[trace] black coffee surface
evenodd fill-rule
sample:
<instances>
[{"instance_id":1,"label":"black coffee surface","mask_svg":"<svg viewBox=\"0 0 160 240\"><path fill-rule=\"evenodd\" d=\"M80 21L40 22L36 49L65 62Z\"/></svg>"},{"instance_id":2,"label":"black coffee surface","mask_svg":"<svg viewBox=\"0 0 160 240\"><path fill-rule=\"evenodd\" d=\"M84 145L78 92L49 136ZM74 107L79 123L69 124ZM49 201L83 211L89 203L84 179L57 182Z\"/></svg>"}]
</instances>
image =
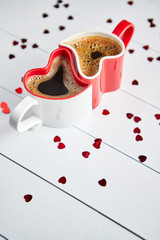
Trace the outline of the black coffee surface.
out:
<instances>
[{"instance_id":1,"label":"black coffee surface","mask_svg":"<svg viewBox=\"0 0 160 240\"><path fill-rule=\"evenodd\" d=\"M63 68L64 67L60 66L54 76L50 79L46 81L39 84L38 89L40 92L48 95L55 96L64 95L68 93L68 89L65 86L63 80Z\"/></svg>"}]
</instances>

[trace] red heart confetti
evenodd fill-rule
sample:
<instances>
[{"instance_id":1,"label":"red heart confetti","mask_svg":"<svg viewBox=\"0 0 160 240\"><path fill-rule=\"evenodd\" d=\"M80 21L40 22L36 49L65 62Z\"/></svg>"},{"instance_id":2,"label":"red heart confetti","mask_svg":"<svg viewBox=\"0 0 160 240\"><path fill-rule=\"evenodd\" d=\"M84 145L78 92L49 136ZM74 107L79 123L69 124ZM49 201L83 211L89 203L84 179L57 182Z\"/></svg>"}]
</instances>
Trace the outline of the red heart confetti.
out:
<instances>
[{"instance_id":1,"label":"red heart confetti","mask_svg":"<svg viewBox=\"0 0 160 240\"><path fill-rule=\"evenodd\" d=\"M24 49L28 46L26 44L22 44L21 47L23 49Z\"/></svg>"},{"instance_id":2,"label":"red heart confetti","mask_svg":"<svg viewBox=\"0 0 160 240\"><path fill-rule=\"evenodd\" d=\"M137 127L132 131L135 133L140 134L141 132L141 130Z\"/></svg>"},{"instance_id":3,"label":"red heart confetti","mask_svg":"<svg viewBox=\"0 0 160 240\"><path fill-rule=\"evenodd\" d=\"M130 5L134 5L132 4L135 2L131 1L126 2Z\"/></svg>"},{"instance_id":4,"label":"red heart confetti","mask_svg":"<svg viewBox=\"0 0 160 240\"><path fill-rule=\"evenodd\" d=\"M160 114L156 114L154 115L157 120L160 120Z\"/></svg>"},{"instance_id":5,"label":"red heart confetti","mask_svg":"<svg viewBox=\"0 0 160 240\"><path fill-rule=\"evenodd\" d=\"M132 83L132 85L138 85L139 84L137 80L133 80Z\"/></svg>"},{"instance_id":6,"label":"red heart confetti","mask_svg":"<svg viewBox=\"0 0 160 240\"><path fill-rule=\"evenodd\" d=\"M63 5L66 9L67 8L69 7L69 4L67 3Z\"/></svg>"},{"instance_id":7,"label":"red heart confetti","mask_svg":"<svg viewBox=\"0 0 160 240\"><path fill-rule=\"evenodd\" d=\"M152 22L151 24L150 22L150 27L156 27L156 24Z\"/></svg>"},{"instance_id":8,"label":"red heart confetti","mask_svg":"<svg viewBox=\"0 0 160 240\"><path fill-rule=\"evenodd\" d=\"M63 26L59 26L59 30L61 31L65 29L65 27Z\"/></svg>"},{"instance_id":9,"label":"red heart confetti","mask_svg":"<svg viewBox=\"0 0 160 240\"><path fill-rule=\"evenodd\" d=\"M64 143L60 142L58 145L58 149L64 149L66 147Z\"/></svg>"},{"instance_id":10,"label":"red heart confetti","mask_svg":"<svg viewBox=\"0 0 160 240\"><path fill-rule=\"evenodd\" d=\"M10 108L8 107L4 107L6 108L3 108L2 112L5 114L9 114L10 112Z\"/></svg>"},{"instance_id":11,"label":"red heart confetti","mask_svg":"<svg viewBox=\"0 0 160 240\"><path fill-rule=\"evenodd\" d=\"M128 119L131 119L133 116L133 114L131 113L127 113L126 115Z\"/></svg>"},{"instance_id":12,"label":"red heart confetti","mask_svg":"<svg viewBox=\"0 0 160 240\"><path fill-rule=\"evenodd\" d=\"M149 18L148 20L147 18L148 22L152 23L154 20L153 18Z\"/></svg>"},{"instance_id":13,"label":"red heart confetti","mask_svg":"<svg viewBox=\"0 0 160 240\"><path fill-rule=\"evenodd\" d=\"M136 141L143 141L143 137L141 135L137 135L136 137Z\"/></svg>"},{"instance_id":14,"label":"red heart confetti","mask_svg":"<svg viewBox=\"0 0 160 240\"><path fill-rule=\"evenodd\" d=\"M23 93L22 92L22 88L20 87L16 89L15 88L15 92L19 94Z\"/></svg>"},{"instance_id":15,"label":"red heart confetti","mask_svg":"<svg viewBox=\"0 0 160 240\"><path fill-rule=\"evenodd\" d=\"M48 17L48 14L47 13L43 13L42 16L44 18Z\"/></svg>"},{"instance_id":16,"label":"red heart confetti","mask_svg":"<svg viewBox=\"0 0 160 240\"><path fill-rule=\"evenodd\" d=\"M50 31L46 29L42 32L45 34L48 34L49 32Z\"/></svg>"},{"instance_id":17,"label":"red heart confetti","mask_svg":"<svg viewBox=\"0 0 160 240\"><path fill-rule=\"evenodd\" d=\"M149 48L149 46L148 45L145 45L144 44L143 49L148 50Z\"/></svg>"},{"instance_id":18,"label":"red heart confetti","mask_svg":"<svg viewBox=\"0 0 160 240\"><path fill-rule=\"evenodd\" d=\"M71 15L69 15L68 18L68 20L73 20L73 16Z\"/></svg>"},{"instance_id":19,"label":"red heart confetti","mask_svg":"<svg viewBox=\"0 0 160 240\"><path fill-rule=\"evenodd\" d=\"M61 140L62 139L58 136L55 136L53 140L55 142L60 142Z\"/></svg>"},{"instance_id":20,"label":"red heart confetti","mask_svg":"<svg viewBox=\"0 0 160 240\"><path fill-rule=\"evenodd\" d=\"M104 187L108 184L107 183L106 179L102 179L98 181L99 185Z\"/></svg>"},{"instance_id":21,"label":"red heart confetti","mask_svg":"<svg viewBox=\"0 0 160 240\"><path fill-rule=\"evenodd\" d=\"M130 50L128 50L130 54L131 52L131 55L134 51L134 49L129 49Z\"/></svg>"},{"instance_id":22,"label":"red heart confetti","mask_svg":"<svg viewBox=\"0 0 160 240\"><path fill-rule=\"evenodd\" d=\"M22 38L21 41L23 43L27 42L27 39L26 38Z\"/></svg>"},{"instance_id":23,"label":"red heart confetti","mask_svg":"<svg viewBox=\"0 0 160 240\"><path fill-rule=\"evenodd\" d=\"M64 2L61 0L56 1L59 3L60 3Z\"/></svg>"},{"instance_id":24,"label":"red heart confetti","mask_svg":"<svg viewBox=\"0 0 160 240\"><path fill-rule=\"evenodd\" d=\"M106 23L107 22L108 23L112 23L112 19L111 18L107 19Z\"/></svg>"},{"instance_id":25,"label":"red heart confetti","mask_svg":"<svg viewBox=\"0 0 160 240\"><path fill-rule=\"evenodd\" d=\"M63 177L59 178L58 182L62 184L65 184L66 182L67 181L65 176L61 176Z\"/></svg>"},{"instance_id":26,"label":"red heart confetti","mask_svg":"<svg viewBox=\"0 0 160 240\"><path fill-rule=\"evenodd\" d=\"M144 162L148 159L147 158L145 155L141 155L137 158L139 158L140 162Z\"/></svg>"},{"instance_id":27,"label":"red heart confetti","mask_svg":"<svg viewBox=\"0 0 160 240\"><path fill-rule=\"evenodd\" d=\"M9 54L9 59L11 59L15 58L15 55L13 54Z\"/></svg>"},{"instance_id":28,"label":"red heart confetti","mask_svg":"<svg viewBox=\"0 0 160 240\"><path fill-rule=\"evenodd\" d=\"M156 60L159 61L160 61L160 57L157 57Z\"/></svg>"},{"instance_id":29,"label":"red heart confetti","mask_svg":"<svg viewBox=\"0 0 160 240\"><path fill-rule=\"evenodd\" d=\"M59 8L59 4L58 3L54 5L55 8Z\"/></svg>"},{"instance_id":30,"label":"red heart confetti","mask_svg":"<svg viewBox=\"0 0 160 240\"><path fill-rule=\"evenodd\" d=\"M153 60L153 57L149 57L146 59L150 62L154 61Z\"/></svg>"},{"instance_id":31,"label":"red heart confetti","mask_svg":"<svg viewBox=\"0 0 160 240\"><path fill-rule=\"evenodd\" d=\"M103 109L103 110L102 114L105 115L109 115L110 113L107 109Z\"/></svg>"},{"instance_id":32,"label":"red heart confetti","mask_svg":"<svg viewBox=\"0 0 160 240\"><path fill-rule=\"evenodd\" d=\"M0 106L1 108L5 108L9 106L8 105L6 102L1 102Z\"/></svg>"},{"instance_id":33,"label":"red heart confetti","mask_svg":"<svg viewBox=\"0 0 160 240\"><path fill-rule=\"evenodd\" d=\"M32 48L38 48L38 46L35 42L32 46Z\"/></svg>"},{"instance_id":34,"label":"red heart confetti","mask_svg":"<svg viewBox=\"0 0 160 240\"><path fill-rule=\"evenodd\" d=\"M83 151L85 152L82 152L82 154L84 158L88 158L90 154L91 153L87 151Z\"/></svg>"},{"instance_id":35,"label":"red heart confetti","mask_svg":"<svg viewBox=\"0 0 160 240\"><path fill-rule=\"evenodd\" d=\"M33 196L29 194L26 194L24 197L24 198L26 202L30 202L32 200Z\"/></svg>"},{"instance_id":36,"label":"red heart confetti","mask_svg":"<svg viewBox=\"0 0 160 240\"><path fill-rule=\"evenodd\" d=\"M94 142L93 146L97 149L99 149L102 142L102 139L98 138L94 140Z\"/></svg>"},{"instance_id":37,"label":"red heart confetti","mask_svg":"<svg viewBox=\"0 0 160 240\"><path fill-rule=\"evenodd\" d=\"M135 116L134 119L134 120L137 124L140 120L141 122L141 118L137 116Z\"/></svg>"},{"instance_id":38,"label":"red heart confetti","mask_svg":"<svg viewBox=\"0 0 160 240\"><path fill-rule=\"evenodd\" d=\"M12 42L14 46L18 45L19 42L15 40Z\"/></svg>"}]
</instances>

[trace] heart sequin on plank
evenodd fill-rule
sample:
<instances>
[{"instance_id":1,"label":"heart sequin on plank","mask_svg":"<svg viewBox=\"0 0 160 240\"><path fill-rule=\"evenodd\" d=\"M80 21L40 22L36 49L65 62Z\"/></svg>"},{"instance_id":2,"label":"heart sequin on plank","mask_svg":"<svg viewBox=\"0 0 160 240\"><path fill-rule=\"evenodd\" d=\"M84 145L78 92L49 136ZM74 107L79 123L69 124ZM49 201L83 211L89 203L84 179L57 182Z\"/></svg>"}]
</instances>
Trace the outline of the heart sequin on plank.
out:
<instances>
[{"instance_id":1,"label":"heart sequin on plank","mask_svg":"<svg viewBox=\"0 0 160 240\"><path fill-rule=\"evenodd\" d=\"M69 15L68 18L68 20L73 20L74 19L72 15Z\"/></svg>"},{"instance_id":2,"label":"heart sequin on plank","mask_svg":"<svg viewBox=\"0 0 160 240\"><path fill-rule=\"evenodd\" d=\"M21 47L23 49L24 49L28 46L26 44L22 44Z\"/></svg>"},{"instance_id":3,"label":"heart sequin on plank","mask_svg":"<svg viewBox=\"0 0 160 240\"><path fill-rule=\"evenodd\" d=\"M147 60L150 62L152 62L154 58L152 57L147 57Z\"/></svg>"},{"instance_id":4,"label":"heart sequin on plank","mask_svg":"<svg viewBox=\"0 0 160 240\"><path fill-rule=\"evenodd\" d=\"M138 85L139 84L137 80L133 80L132 83L132 85Z\"/></svg>"},{"instance_id":5,"label":"heart sequin on plank","mask_svg":"<svg viewBox=\"0 0 160 240\"><path fill-rule=\"evenodd\" d=\"M149 46L148 45L145 45L144 44L143 49L148 50L149 48Z\"/></svg>"},{"instance_id":6,"label":"heart sequin on plank","mask_svg":"<svg viewBox=\"0 0 160 240\"><path fill-rule=\"evenodd\" d=\"M133 5L135 3L132 1L128 1L128 3L127 1L128 5Z\"/></svg>"},{"instance_id":7,"label":"heart sequin on plank","mask_svg":"<svg viewBox=\"0 0 160 240\"><path fill-rule=\"evenodd\" d=\"M93 144L94 148L99 149L101 145L102 141L102 139L98 138L96 139L95 139Z\"/></svg>"},{"instance_id":8,"label":"heart sequin on plank","mask_svg":"<svg viewBox=\"0 0 160 240\"><path fill-rule=\"evenodd\" d=\"M66 9L67 8L69 7L69 4L67 3L63 5Z\"/></svg>"},{"instance_id":9,"label":"heart sequin on plank","mask_svg":"<svg viewBox=\"0 0 160 240\"><path fill-rule=\"evenodd\" d=\"M26 38L22 38L21 41L23 43L27 42L27 39Z\"/></svg>"},{"instance_id":10,"label":"heart sequin on plank","mask_svg":"<svg viewBox=\"0 0 160 240\"><path fill-rule=\"evenodd\" d=\"M61 176L63 177L59 178L58 182L62 184L65 184L66 182L67 181L65 176Z\"/></svg>"},{"instance_id":11,"label":"heart sequin on plank","mask_svg":"<svg viewBox=\"0 0 160 240\"><path fill-rule=\"evenodd\" d=\"M157 120L160 120L160 114L156 114L154 115Z\"/></svg>"},{"instance_id":12,"label":"heart sequin on plank","mask_svg":"<svg viewBox=\"0 0 160 240\"><path fill-rule=\"evenodd\" d=\"M15 55L13 54L9 54L9 59L11 59L15 58Z\"/></svg>"},{"instance_id":13,"label":"heart sequin on plank","mask_svg":"<svg viewBox=\"0 0 160 240\"><path fill-rule=\"evenodd\" d=\"M135 141L139 141L137 142L142 141L143 141L143 137L141 135L137 135L135 139L137 140Z\"/></svg>"},{"instance_id":14,"label":"heart sequin on plank","mask_svg":"<svg viewBox=\"0 0 160 240\"><path fill-rule=\"evenodd\" d=\"M147 158L145 155L141 155L137 158L139 158L140 162L144 162L148 159Z\"/></svg>"},{"instance_id":15,"label":"heart sequin on plank","mask_svg":"<svg viewBox=\"0 0 160 240\"><path fill-rule=\"evenodd\" d=\"M110 113L107 109L103 109L102 114L105 115L109 115Z\"/></svg>"},{"instance_id":16,"label":"heart sequin on plank","mask_svg":"<svg viewBox=\"0 0 160 240\"><path fill-rule=\"evenodd\" d=\"M141 121L141 118L139 116L135 116L134 119L135 122L137 123Z\"/></svg>"},{"instance_id":17,"label":"heart sequin on plank","mask_svg":"<svg viewBox=\"0 0 160 240\"><path fill-rule=\"evenodd\" d=\"M27 201L27 203L31 201L33 197L31 194L26 194L24 197L26 203Z\"/></svg>"},{"instance_id":18,"label":"heart sequin on plank","mask_svg":"<svg viewBox=\"0 0 160 240\"><path fill-rule=\"evenodd\" d=\"M66 28L63 26L59 26L59 30L62 31Z\"/></svg>"},{"instance_id":19,"label":"heart sequin on plank","mask_svg":"<svg viewBox=\"0 0 160 240\"><path fill-rule=\"evenodd\" d=\"M136 127L133 131L135 133L140 134L141 132L140 128Z\"/></svg>"},{"instance_id":20,"label":"heart sequin on plank","mask_svg":"<svg viewBox=\"0 0 160 240\"><path fill-rule=\"evenodd\" d=\"M82 156L85 158L88 158L90 154L91 153L87 151L83 151L85 152L82 152Z\"/></svg>"},{"instance_id":21,"label":"heart sequin on plank","mask_svg":"<svg viewBox=\"0 0 160 240\"><path fill-rule=\"evenodd\" d=\"M130 49L128 50L131 55L134 51L134 49Z\"/></svg>"},{"instance_id":22,"label":"heart sequin on plank","mask_svg":"<svg viewBox=\"0 0 160 240\"><path fill-rule=\"evenodd\" d=\"M131 113L127 113L126 115L128 119L131 119L134 115Z\"/></svg>"},{"instance_id":23,"label":"heart sequin on plank","mask_svg":"<svg viewBox=\"0 0 160 240\"><path fill-rule=\"evenodd\" d=\"M60 142L57 147L59 149L64 149L66 147L64 143Z\"/></svg>"},{"instance_id":24,"label":"heart sequin on plank","mask_svg":"<svg viewBox=\"0 0 160 240\"><path fill-rule=\"evenodd\" d=\"M55 136L53 140L55 142L60 142L61 140L62 139L58 136Z\"/></svg>"},{"instance_id":25,"label":"heart sequin on plank","mask_svg":"<svg viewBox=\"0 0 160 240\"><path fill-rule=\"evenodd\" d=\"M32 48L38 48L38 46L35 42L32 46Z\"/></svg>"},{"instance_id":26,"label":"heart sequin on plank","mask_svg":"<svg viewBox=\"0 0 160 240\"><path fill-rule=\"evenodd\" d=\"M102 179L98 181L99 185L103 187L104 187L108 184L107 183L106 179Z\"/></svg>"},{"instance_id":27,"label":"heart sequin on plank","mask_svg":"<svg viewBox=\"0 0 160 240\"><path fill-rule=\"evenodd\" d=\"M49 30L47 29L46 29L42 32L45 34L49 34Z\"/></svg>"},{"instance_id":28,"label":"heart sequin on plank","mask_svg":"<svg viewBox=\"0 0 160 240\"><path fill-rule=\"evenodd\" d=\"M15 92L19 94L23 93L22 92L22 88L20 87L16 89L15 88Z\"/></svg>"},{"instance_id":29,"label":"heart sequin on plank","mask_svg":"<svg viewBox=\"0 0 160 240\"><path fill-rule=\"evenodd\" d=\"M19 44L19 42L15 40L11 43L15 46Z\"/></svg>"},{"instance_id":30,"label":"heart sequin on plank","mask_svg":"<svg viewBox=\"0 0 160 240\"><path fill-rule=\"evenodd\" d=\"M107 19L106 23L107 22L108 23L112 23L112 19L111 18Z\"/></svg>"},{"instance_id":31,"label":"heart sequin on plank","mask_svg":"<svg viewBox=\"0 0 160 240\"><path fill-rule=\"evenodd\" d=\"M48 17L48 14L47 13L43 13L42 16L44 18Z\"/></svg>"},{"instance_id":32,"label":"heart sequin on plank","mask_svg":"<svg viewBox=\"0 0 160 240\"><path fill-rule=\"evenodd\" d=\"M1 102L0 106L1 108L5 108L9 106L8 105L6 102Z\"/></svg>"},{"instance_id":33,"label":"heart sequin on plank","mask_svg":"<svg viewBox=\"0 0 160 240\"><path fill-rule=\"evenodd\" d=\"M0 107L2 108L2 112L5 114L9 114L10 112L10 108L9 108L7 103L5 102L1 102Z\"/></svg>"}]
</instances>

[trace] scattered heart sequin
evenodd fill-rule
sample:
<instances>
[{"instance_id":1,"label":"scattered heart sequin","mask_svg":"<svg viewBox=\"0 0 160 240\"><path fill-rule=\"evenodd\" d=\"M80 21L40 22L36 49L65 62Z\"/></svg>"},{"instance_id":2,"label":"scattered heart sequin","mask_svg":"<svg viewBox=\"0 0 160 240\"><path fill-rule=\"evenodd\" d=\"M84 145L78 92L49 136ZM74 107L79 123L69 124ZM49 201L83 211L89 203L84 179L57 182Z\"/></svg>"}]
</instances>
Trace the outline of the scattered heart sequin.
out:
<instances>
[{"instance_id":1,"label":"scattered heart sequin","mask_svg":"<svg viewBox=\"0 0 160 240\"><path fill-rule=\"evenodd\" d=\"M30 202L32 200L33 196L31 194L27 194L24 196L25 202Z\"/></svg>"},{"instance_id":2,"label":"scattered heart sequin","mask_svg":"<svg viewBox=\"0 0 160 240\"><path fill-rule=\"evenodd\" d=\"M48 14L47 13L43 13L42 16L44 18L48 17Z\"/></svg>"},{"instance_id":3,"label":"scattered heart sequin","mask_svg":"<svg viewBox=\"0 0 160 240\"><path fill-rule=\"evenodd\" d=\"M135 122L137 123L141 121L141 118L137 116L135 116L134 119Z\"/></svg>"},{"instance_id":4,"label":"scattered heart sequin","mask_svg":"<svg viewBox=\"0 0 160 240\"><path fill-rule=\"evenodd\" d=\"M140 134L141 132L141 130L137 127L132 131L135 133Z\"/></svg>"},{"instance_id":5,"label":"scattered heart sequin","mask_svg":"<svg viewBox=\"0 0 160 240\"><path fill-rule=\"evenodd\" d=\"M160 120L160 114L156 114L154 115L157 120Z\"/></svg>"},{"instance_id":6,"label":"scattered heart sequin","mask_svg":"<svg viewBox=\"0 0 160 240\"><path fill-rule=\"evenodd\" d=\"M127 2L129 5L133 5L135 3L133 1L129 1Z\"/></svg>"},{"instance_id":7,"label":"scattered heart sequin","mask_svg":"<svg viewBox=\"0 0 160 240\"><path fill-rule=\"evenodd\" d=\"M0 106L1 108L5 108L9 106L8 105L6 102L1 102Z\"/></svg>"},{"instance_id":8,"label":"scattered heart sequin","mask_svg":"<svg viewBox=\"0 0 160 240\"><path fill-rule=\"evenodd\" d=\"M149 46L148 45L145 45L144 44L143 49L148 50L149 48Z\"/></svg>"},{"instance_id":9,"label":"scattered heart sequin","mask_svg":"<svg viewBox=\"0 0 160 240\"><path fill-rule=\"evenodd\" d=\"M55 142L60 142L61 140L62 139L58 136L55 136L53 140Z\"/></svg>"},{"instance_id":10,"label":"scattered heart sequin","mask_svg":"<svg viewBox=\"0 0 160 240\"><path fill-rule=\"evenodd\" d=\"M42 32L45 34L48 34L49 32L50 31L46 29Z\"/></svg>"},{"instance_id":11,"label":"scattered heart sequin","mask_svg":"<svg viewBox=\"0 0 160 240\"><path fill-rule=\"evenodd\" d=\"M150 62L154 61L153 60L153 57L149 57L146 59Z\"/></svg>"},{"instance_id":12,"label":"scattered heart sequin","mask_svg":"<svg viewBox=\"0 0 160 240\"><path fill-rule=\"evenodd\" d=\"M160 57L157 57L156 60L159 61L160 61Z\"/></svg>"},{"instance_id":13,"label":"scattered heart sequin","mask_svg":"<svg viewBox=\"0 0 160 240\"><path fill-rule=\"evenodd\" d=\"M32 48L38 48L38 46L35 42L32 46Z\"/></svg>"},{"instance_id":14,"label":"scattered heart sequin","mask_svg":"<svg viewBox=\"0 0 160 240\"><path fill-rule=\"evenodd\" d=\"M23 43L27 42L27 39L26 38L22 38L21 41Z\"/></svg>"},{"instance_id":15,"label":"scattered heart sequin","mask_svg":"<svg viewBox=\"0 0 160 240\"><path fill-rule=\"evenodd\" d=\"M103 109L103 110L102 114L105 115L109 115L110 113L107 109Z\"/></svg>"},{"instance_id":16,"label":"scattered heart sequin","mask_svg":"<svg viewBox=\"0 0 160 240\"><path fill-rule=\"evenodd\" d=\"M128 50L130 54L131 52L131 55L134 51L134 49L129 49L130 50Z\"/></svg>"},{"instance_id":17,"label":"scattered heart sequin","mask_svg":"<svg viewBox=\"0 0 160 240\"><path fill-rule=\"evenodd\" d=\"M131 113L127 113L126 115L128 119L131 119L133 116L133 114Z\"/></svg>"},{"instance_id":18,"label":"scattered heart sequin","mask_svg":"<svg viewBox=\"0 0 160 240\"><path fill-rule=\"evenodd\" d=\"M59 30L62 31L66 28L63 26L59 26Z\"/></svg>"},{"instance_id":19,"label":"scattered heart sequin","mask_svg":"<svg viewBox=\"0 0 160 240\"><path fill-rule=\"evenodd\" d=\"M111 18L107 19L106 23L107 22L108 23L112 23L112 19Z\"/></svg>"},{"instance_id":20,"label":"scattered heart sequin","mask_svg":"<svg viewBox=\"0 0 160 240\"><path fill-rule=\"evenodd\" d=\"M108 184L107 183L106 179L102 179L98 181L99 185L103 187L104 187Z\"/></svg>"},{"instance_id":21,"label":"scattered heart sequin","mask_svg":"<svg viewBox=\"0 0 160 240\"><path fill-rule=\"evenodd\" d=\"M22 92L22 88L20 87L16 89L15 88L15 92L19 94L23 93Z\"/></svg>"},{"instance_id":22,"label":"scattered heart sequin","mask_svg":"<svg viewBox=\"0 0 160 240\"><path fill-rule=\"evenodd\" d=\"M18 45L19 43L19 42L15 40L12 42L14 46Z\"/></svg>"},{"instance_id":23,"label":"scattered heart sequin","mask_svg":"<svg viewBox=\"0 0 160 240\"><path fill-rule=\"evenodd\" d=\"M66 9L67 8L69 7L69 4L67 3L63 5Z\"/></svg>"},{"instance_id":24,"label":"scattered heart sequin","mask_svg":"<svg viewBox=\"0 0 160 240\"><path fill-rule=\"evenodd\" d=\"M133 80L132 83L132 85L138 85L139 84L137 80Z\"/></svg>"},{"instance_id":25,"label":"scattered heart sequin","mask_svg":"<svg viewBox=\"0 0 160 240\"><path fill-rule=\"evenodd\" d=\"M141 155L137 158L139 158L140 162L144 162L148 159L147 158L145 155Z\"/></svg>"},{"instance_id":26,"label":"scattered heart sequin","mask_svg":"<svg viewBox=\"0 0 160 240\"><path fill-rule=\"evenodd\" d=\"M82 154L84 158L88 158L90 154L91 153L87 151L83 151L85 152L82 152Z\"/></svg>"},{"instance_id":27,"label":"scattered heart sequin","mask_svg":"<svg viewBox=\"0 0 160 240\"><path fill-rule=\"evenodd\" d=\"M57 149L64 149L66 147L64 143L60 142L57 147L59 148Z\"/></svg>"},{"instance_id":28,"label":"scattered heart sequin","mask_svg":"<svg viewBox=\"0 0 160 240\"><path fill-rule=\"evenodd\" d=\"M73 20L74 19L72 15L69 15L68 18L68 20Z\"/></svg>"},{"instance_id":29,"label":"scattered heart sequin","mask_svg":"<svg viewBox=\"0 0 160 240\"><path fill-rule=\"evenodd\" d=\"M66 182L67 181L65 176L61 176L63 177L59 178L58 182L62 184L65 184Z\"/></svg>"},{"instance_id":30,"label":"scattered heart sequin","mask_svg":"<svg viewBox=\"0 0 160 240\"><path fill-rule=\"evenodd\" d=\"M55 8L59 8L59 4L58 3L54 5Z\"/></svg>"},{"instance_id":31,"label":"scattered heart sequin","mask_svg":"<svg viewBox=\"0 0 160 240\"><path fill-rule=\"evenodd\" d=\"M102 139L98 138L96 139L95 139L93 144L94 148L99 149L101 145L102 141Z\"/></svg>"},{"instance_id":32,"label":"scattered heart sequin","mask_svg":"<svg viewBox=\"0 0 160 240\"><path fill-rule=\"evenodd\" d=\"M143 137L141 135L137 135L135 139L137 140L135 141L143 141Z\"/></svg>"},{"instance_id":33,"label":"scattered heart sequin","mask_svg":"<svg viewBox=\"0 0 160 240\"><path fill-rule=\"evenodd\" d=\"M9 59L11 59L15 58L15 55L13 54L9 54Z\"/></svg>"}]
</instances>

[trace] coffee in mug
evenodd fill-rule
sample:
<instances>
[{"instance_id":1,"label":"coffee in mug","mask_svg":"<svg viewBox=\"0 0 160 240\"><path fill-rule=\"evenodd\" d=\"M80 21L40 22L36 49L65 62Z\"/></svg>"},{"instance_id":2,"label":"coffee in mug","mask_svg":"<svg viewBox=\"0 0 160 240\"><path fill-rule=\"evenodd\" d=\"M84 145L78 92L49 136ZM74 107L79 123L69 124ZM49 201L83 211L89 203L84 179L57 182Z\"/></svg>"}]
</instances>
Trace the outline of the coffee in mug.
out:
<instances>
[{"instance_id":1,"label":"coffee in mug","mask_svg":"<svg viewBox=\"0 0 160 240\"><path fill-rule=\"evenodd\" d=\"M52 63L52 65L50 71L47 75L36 75L29 77L27 81L26 86L32 93L37 95L40 96L50 98L64 98L72 96L82 91L84 88L83 84L78 84L73 76L69 60L66 56L60 55L56 57L55 57Z\"/></svg>"},{"instance_id":2,"label":"coffee in mug","mask_svg":"<svg viewBox=\"0 0 160 240\"><path fill-rule=\"evenodd\" d=\"M98 36L88 36L80 38L67 42L63 42L73 47L76 51L78 55L80 64L80 67L84 75L88 76L92 76L96 74L97 73L99 69L99 65L101 58L105 57L106 56L113 56L117 55L121 53L122 49L119 43L116 41L108 37Z\"/></svg>"}]
</instances>

